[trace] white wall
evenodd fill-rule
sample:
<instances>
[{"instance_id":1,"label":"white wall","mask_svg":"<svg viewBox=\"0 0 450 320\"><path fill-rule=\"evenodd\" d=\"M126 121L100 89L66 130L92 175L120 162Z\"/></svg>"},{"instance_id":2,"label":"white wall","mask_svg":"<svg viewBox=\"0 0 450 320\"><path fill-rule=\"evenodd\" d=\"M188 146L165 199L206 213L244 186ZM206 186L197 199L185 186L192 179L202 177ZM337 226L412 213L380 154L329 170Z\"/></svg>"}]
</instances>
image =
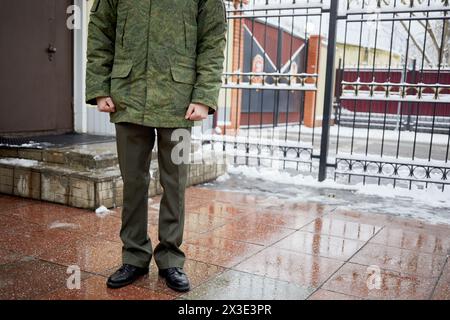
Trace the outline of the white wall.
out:
<instances>
[{"instance_id":1,"label":"white wall","mask_svg":"<svg viewBox=\"0 0 450 320\"><path fill-rule=\"evenodd\" d=\"M85 133L107 135L115 135L114 125L109 122L109 115L107 114L98 112L95 106L86 105L84 101L85 93L85 80L86 60L87 38L87 31L90 9L93 3L93 0L75 0L75 4L81 9L81 29L74 29L74 123L75 131L81 133Z\"/></svg>"}]
</instances>

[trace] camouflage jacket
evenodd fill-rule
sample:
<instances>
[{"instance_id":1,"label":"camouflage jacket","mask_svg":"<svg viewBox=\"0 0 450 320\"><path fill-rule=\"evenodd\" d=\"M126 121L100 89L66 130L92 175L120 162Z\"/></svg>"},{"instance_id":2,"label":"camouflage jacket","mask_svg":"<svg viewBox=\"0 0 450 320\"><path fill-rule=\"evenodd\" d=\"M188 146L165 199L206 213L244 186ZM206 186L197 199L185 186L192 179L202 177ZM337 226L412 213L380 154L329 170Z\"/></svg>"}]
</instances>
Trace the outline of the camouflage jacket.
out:
<instances>
[{"instance_id":1,"label":"camouflage jacket","mask_svg":"<svg viewBox=\"0 0 450 320\"><path fill-rule=\"evenodd\" d=\"M110 96L115 103L116 111L110 115L111 122L128 122L155 127L191 127L194 121L184 120L185 113L190 103L201 103L210 107L210 114L215 112L221 83L221 76L223 67L227 25L225 8L223 0L95 0L91 10L88 32L87 66L86 77L86 100L88 104L96 105L96 96Z\"/></svg>"}]
</instances>

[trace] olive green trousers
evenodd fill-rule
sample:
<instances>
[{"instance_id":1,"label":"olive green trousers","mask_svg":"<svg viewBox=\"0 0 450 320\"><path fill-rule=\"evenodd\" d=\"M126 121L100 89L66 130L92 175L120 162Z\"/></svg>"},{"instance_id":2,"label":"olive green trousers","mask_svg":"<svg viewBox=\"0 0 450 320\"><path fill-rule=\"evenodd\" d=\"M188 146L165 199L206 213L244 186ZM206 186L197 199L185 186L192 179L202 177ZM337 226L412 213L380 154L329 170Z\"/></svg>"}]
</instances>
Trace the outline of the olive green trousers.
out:
<instances>
[{"instance_id":1,"label":"olive green trousers","mask_svg":"<svg viewBox=\"0 0 450 320\"><path fill-rule=\"evenodd\" d=\"M180 142L171 140L172 132L176 129L168 128L156 128L127 123L116 123L116 133L117 149L120 169L123 181L123 197L122 220L120 236L123 243L122 252L122 259L124 264L129 264L139 267L148 267L153 254L159 270L174 267L184 267L185 255L180 248L182 242L185 216L184 207L184 199L188 170L188 163L175 164L172 160L172 149ZM148 235L148 193L150 178L149 172L152 150L156 139L157 140L160 183L164 190L160 204L158 232L159 243L153 250L151 240ZM183 128L189 131L190 138L190 128Z\"/></svg>"}]
</instances>

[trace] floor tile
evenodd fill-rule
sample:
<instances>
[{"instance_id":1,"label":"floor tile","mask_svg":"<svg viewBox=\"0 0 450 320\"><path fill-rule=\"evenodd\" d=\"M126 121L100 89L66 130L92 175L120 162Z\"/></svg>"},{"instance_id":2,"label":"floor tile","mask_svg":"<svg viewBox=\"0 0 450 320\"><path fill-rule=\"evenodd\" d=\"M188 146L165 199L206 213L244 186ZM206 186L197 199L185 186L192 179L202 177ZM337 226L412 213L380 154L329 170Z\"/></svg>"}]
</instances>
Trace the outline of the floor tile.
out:
<instances>
[{"instance_id":1,"label":"floor tile","mask_svg":"<svg viewBox=\"0 0 450 320\"><path fill-rule=\"evenodd\" d=\"M380 226L369 224L332 218L326 217L318 218L300 230L306 231L328 235L335 236L343 238L363 241L367 241L377 233L381 228Z\"/></svg>"},{"instance_id":2,"label":"floor tile","mask_svg":"<svg viewBox=\"0 0 450 320\"><path fill-rule=\"evenodd\" d=\"M334 273L343 263L341 261L304 254L271 247L260 252L234 267L233 269L272 278L291 282L306 287L318 287Z\"/></svg>"},{"instance_id":3,"label":"floor tile","mask_svg":"<svg viewBox=\"0 0 450 320\"><path fill-rule=\"evenodd\" d=\"M310 300L361 300L361 298L348 295L340 293L322 289L319 289L307 299Z\"/></svg>"},{"instance_id":4,"label":"floor tile","mask_svg":"<svg viewBox=\"0 0 450 320\"><path fill-rule=\"evenodd\" d=\"M214 230L211 234L216 237L220 237L235 240L247 242L255 244L264 245L270 245L283 238L295 230L260 223L247 225L242 223L238 221L234 221L236 222L229 223L221 227Z\"/></svg>"},{"instance_id":5,"label":"floor tile","mask_svg":"<svg viewBox=\"0 0 450 320\"><path fill-rule=\"evenodd\" d=\"M206 214L208 215L192 212L185 212L185 219L184 230L193 231L193 232L202 233L206 232L223 225L229 222L229 220L216 216L212 214ZM158 225L159 219L159 215L160 214L156 213L149 216L149 224L154 225Z\"/></svg>"},{"instance_id":6,"label":"floor tile","mask_svg":"<svg viewBox=\"0 0 450 320\"><path fill-rule=\"evenodd\" d=\"M422 278L415 276L380 270L380 282L373 281L373 275L367 266L348 263L341 268L331 279L324 284L323 289L329 290L366 299L399 299L403 300L410 299L428 299L432 291L434 284L437 279L433 278Z\"/></svg>"},{"instance_id":7,"label":"floor tile","mask_svg":"<svg viewBox=\"0 0 450 320\"><path fill-rule=\"evenodd\" d=\"M229 270L196 288L187 294L183 295L183 298L194 300L284 300L301 300L306 298L313 290L286 282L256 275L232 270Z\"/></svg>"},{"instance_id":8,"label":"floor tile","mask_svg":"<svg viewBox=\"0 0 450 320\"><path fill-rule=\"evenodd\" d=\"M95 215L94 213L87 210L78 209L56 204L46 203L36 203L29 205L16 208L9 211L8 215L14 217L33 223L45 226L50 226L54 224L61 223L65 223L67 219L73 218L82 215L92 214Z\"/></svg>"},{"instance_id":9,"label":"floor tile","mask_svg":"<svg viewBox=\"0 0 450 320\"><path fill-rule=\"evenodd\" d=\"M290 250L301 253L305 253L330 258L341 260L347 260L357 252L365 243L361 241L341 238L309 232L297 231L278 242L273 246L280 248Z\"/></svg>"},{"instance_id":10,"label":"floor tile","mask_svg":"<svg viewBox=\"0 0 450 320\"><path fill-rule=\"evenodd\" d=\"M61 220L70 225L75 226L75 231L89 235L96 238L101 239L112 241L121 241L120 239L121 219L117 217L111 215L107 215L103 217L99 217L93 212L89 212L74 217L63 220Z\"/></svg>"},{"instance_id":11,"label":"floor tile","mask_svg":"<svg viewBox=\"0 0 450 320\"><path fill-rule=\"evenodd\" d=\"M100 239L86 237L86 238L76 240L69 245L55 247L40 254L39 258L52 262L68 266L71 265L77 265L84 271L98 273L111 268L121 263L121 252L122 244L118 242L114 242Z\"/></svg>"},{"instance_id":12,"label":"floor tile","mask_svg":"<svg viewBox=\"0 0 450 320\"><path fill-rule=\"evenodd\" d=\"M440 274L447 257L397 248L374 244L368 244L349 261L364 265L375 265L383 269L405 273L425 277L436 277Z\"/></svg>"},{"instance_id":13,"label":"floor tile","mask_svg":"<svg viewBox=\"0 0 450 320\"><path fill-rule=\"evenodd\" d=\"M15 208L22 207L36 203L38 201L12 196L0 194L0 214L6 214L10 213L8 211Z\"/></svg>"},{"instance_id":14,"label":"floor tile","mask_svg":"<svg viewBox=\"0 0 450 320\"><path fill-rule=\"evenodd\" d=\"M182 249L188 258L195 260L213 264L229 268L230 267L240 262L264 248L263 246L246 243L244 242L215 237L210 233L191 239L186 240L182 246Z\"/></svg>"},{"instance_id":15,"label":"floor tile","mask_svg":"<svg viewBox=\"0 0 450 320\"><path fill-rule=\"evenodd\" d=\"M266 211L262 211L243 215L235 219L244 225L259 224L265 224L277 226L292 229L299 229L305 226L315 220L316 216L306 214L301 212L293 213L270 212Z\"/></svg>"},{"instance_id":16,"label":"floor tile","mask_svg":"<svg viewBox=\"0 0 450 320\"><path fill-rule=\"evenodd\" d=\"M245 214L255 211L255 209L250 207L243 206L239 206L235 204L230 204L213 200L197 205L198 204L192 205L187 204L186 209L187 212L191 212L198 213L202 215L206 215L211 216L211 215L222 218L231 219L239 218Z\"/></svg>"},{"instance_id":17,"label":"floor tile","mask_svg":"<svg viewBox=\"0 0 450 320\"><path fill-rule=\"evenodd\" d=\"M24 221L21 221L20 224L13 227L7 230L0 231L0 247L11 251L20 253L29 256L37 256L46 251L50 251L54 248L59 247L70 247L75 242L83 236L74 232L58 229L49 229L49 228Z\"/></svg>"},{"instance_id":18,"label":"floor tile","mask_svg":"<svg viewBox=\"0 0 450 320\"><path fill-rule=\"evenodd\" d=\"M14 300L17 299L32 299L37 296L47 293L65 285L69 276L65 267L28 257L25 257L18 261L0 266L0 299Z\"/></svg>"},{"instance_id":19,"label":"floor tile","mask_svg":"<svg viewBox=\"0 0 450 320\"><path fill-rule=\"evenodd\" d=\"M286 202L286 199L283 204L278 204L274 203L264 208L264 210L268 211L277 212L281 214L290 215L294 214L305 216L318 218L327 214L335 208L331 206L319 203L309 202Z\"/></svg>"},{"instance_id":20,"label":"floor tile","mask_svg":"<svg viewBox=\"0 0 450 320\"><path fill-rule=\"evenodd\" d=\"M266 201L267 197L262 195L256 195L248 193L234 192L225 192L221 190L217 190L199 187L191 187L186 190L186 199L194 198L212 201L216 200L225 203L235 204L250 205L260 204ZM274 202L278 198L272 197L270 201Z\"/></svg>"},{"instance_id":21,"label":"floor tile","mask_svg":"<svg viewBox=\"0 0 450 320\"><path fill-rule=\"evenodd\" d=\"M450 260L448 260L446 265L441 276L440 277L436 287L433 294L432 299L437 300L450 300Z\"/></svg>"},{"instance_id":22,"label":"floor tile","mask_svg":"<svg viewBox=\"0 0 450 320\"><path fill-rule=\"evenodd\" d=\"M450 232L448 235L440 234L436 234L422 229L393 228L387 227L380 231L370 242L383 245L422 252L434 254L445 255L450 254Z\"/></svg>"},{"instance_id":23,"label":"floor tile","mask_svg":"<svg viewBox=\"0 0 450 320\"><path fill-rule=\"evenodd\" d=\"M4 249L5 248L0 248L0 265L8 264L19 260L24 257L23 255L15 252Z\"/></svg>"},{"instance_id":24,"label":"floor tile","mask_svg":"<svg viewBox=\"0 0 450 320\"><path fill-rule=\"evenodd\" d=\"M171 300L175 297L163 293L159 293L143 288L131 285L118 289L111 289L107 288L106 283L107 278L100 276L93 276L81 282L80 289L72 289L62 288L40 297L38 299L47 300Z\"/></svg>"}]
</instances>

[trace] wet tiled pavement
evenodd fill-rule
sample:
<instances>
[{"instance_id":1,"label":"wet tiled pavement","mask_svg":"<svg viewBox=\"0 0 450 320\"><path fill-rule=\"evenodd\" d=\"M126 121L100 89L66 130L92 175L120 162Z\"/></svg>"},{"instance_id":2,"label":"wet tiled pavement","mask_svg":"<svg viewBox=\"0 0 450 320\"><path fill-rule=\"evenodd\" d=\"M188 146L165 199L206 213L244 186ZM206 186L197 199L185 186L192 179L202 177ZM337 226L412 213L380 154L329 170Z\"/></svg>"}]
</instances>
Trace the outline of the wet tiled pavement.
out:
<instances>
[{"instance_id":1,"label":"wet tiled pavement","mask_svg":"<svg viewBox=\"0 0 450 320\"><path fill-rule=\"evenodd\" d=\"M379 214L349 211L337 205L314 203L287 203L281 198L235 192L221 191L203 187L191 187L187 191L185 236L183 247L188 259L184 268L191 279L192 291L183 295L166 287L163 280L158 277L156 265L152 261L150 274L140 279L133 285L117 290L106 289L105 278L121 264L120 221L120 207L104 217L99 217L90 211L8 196L0 194L0 299L312 299L450 299L450 225L431 225L415 220ZM149 217L149 234L155 246L158 240L157 231L159 196L150 200ZM68 266L79 266L81 281L80 289L67 289Z\"/></svg>"}]
</instances>

